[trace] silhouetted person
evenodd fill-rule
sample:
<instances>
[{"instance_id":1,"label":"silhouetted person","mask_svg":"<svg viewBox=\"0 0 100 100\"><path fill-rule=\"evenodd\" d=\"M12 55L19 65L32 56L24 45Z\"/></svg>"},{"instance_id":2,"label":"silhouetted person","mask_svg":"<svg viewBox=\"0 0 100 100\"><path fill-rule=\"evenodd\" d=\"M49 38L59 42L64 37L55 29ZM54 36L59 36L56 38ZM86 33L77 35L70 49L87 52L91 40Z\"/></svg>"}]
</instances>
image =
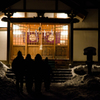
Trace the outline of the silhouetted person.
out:
<instances>
[{"instance_id":1,"label":"silhouetted person","mask_svg":"<svg viewBox=\"0 0 100 100\"><path fill-rule=\"evenodd\" d=\"M19 93L19 91L22 92L23 90L23 79L25 68L24 63L24 59L22 55L21 51L19 51L16 58L13 60L12 65L12 69L15 74L16 78L16 86Z\"/></svg>"},{"instance_id":2,"label":"silhouetted person","mask_svg":"<svg viewBox=\"0 0 100 100\"><path fill-rule=\"evenodd\" d=\"M33 83L34 71L34 62L31 58L31 55L29 54L27 54L25 61L25 68L26 68L25 72L26 86L27 91L30 95L32 92Z\"/></svg>"},{"instance_id":3,"label":"silhouetted person","mask_svg":"<svg viewBox=\"0 0 100 100\"><path fill-rule=\"evenodd\" d=\"M35 89L36 95L40 95L41 93L41 88L43 76L43 71L44 67L43 69L44 66L41 55L39 54L37 54L35 58Z\"/></svg>"},{"instance_id":4,"label":"silhouetted person","mask_svg":"<svg viewBox=\"0 0 100 100\"><path fill-rule=\"evenodd\" d=\"M50 87L51 79L53 74L52 71L51 67L48 62L48 58L46 56L45 62L44 75L44 86L46 91L49 91Z\"/></svg>"}]
</instances>

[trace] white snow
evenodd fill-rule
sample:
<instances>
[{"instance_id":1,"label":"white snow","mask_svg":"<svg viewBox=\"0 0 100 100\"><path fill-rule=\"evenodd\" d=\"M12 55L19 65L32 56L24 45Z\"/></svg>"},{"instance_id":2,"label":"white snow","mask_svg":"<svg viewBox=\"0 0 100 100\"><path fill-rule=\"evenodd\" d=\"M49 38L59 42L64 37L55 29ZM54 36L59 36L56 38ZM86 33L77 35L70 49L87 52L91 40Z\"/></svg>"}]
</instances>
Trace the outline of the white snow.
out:
<instances>
[{"instance_id":1,"label":"white snow","mask_svg":"<svg viewBox=\"0 0 100 100\"><path fill-rule=\"evenodd\" d=\"M0 61L0 78L4 78L6 74L6 72L9 67L8 67Z\"/></svg>"},{"instance_id":2,"label":"white snow","mask_svg":"<svg viewBox=\"0 0 100 100\"><path fill-rule=\"evenodd\" d=\"M25 85L24 83L24 89L23 94L19 95L18 93L17 95L16 87L14 82L15 81L11 79L6 77L6 72L9 67L8 67L4 64L1 62L0 63L0 100L43 100L41 99L46 100L100 100L100 79L99 75L95 76L93 75L91 76L87 74L87 66L83 65L75 66L76 67L72 68L72 72L73 76L71 80L66 80L66 82L62 83L51 83L50 90L49 92L45 92L44 85L42 85L42 90L41 90L43 95L37 98L36 96L35 98L34 91L34 82L33 85L33 95L29 95L26 90ZM94 65L93 64L92 71L93 72L100 72L100 66ZM86 71L86 74L82 75L77 75L79 74L75 73L75 70L81 71L82 70Z\"/></svg>"}]
</instances>

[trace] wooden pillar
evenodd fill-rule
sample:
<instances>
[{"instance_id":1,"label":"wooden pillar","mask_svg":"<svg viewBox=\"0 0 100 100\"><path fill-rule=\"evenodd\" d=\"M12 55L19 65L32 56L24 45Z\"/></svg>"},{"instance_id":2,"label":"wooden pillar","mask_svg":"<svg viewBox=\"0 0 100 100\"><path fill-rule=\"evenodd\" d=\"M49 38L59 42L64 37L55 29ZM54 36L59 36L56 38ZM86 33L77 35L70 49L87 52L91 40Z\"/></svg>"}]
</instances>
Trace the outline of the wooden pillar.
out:
<instances>
[{"instance_id":1,"label":"wooden pillar","mask_svg":"<svg viewBox=\"0 0 100 100\"><path fill-rule=\"evenodd\" d=\"M68 44L67 55L68 60L69 58L69 42L70 38L69 40L70 30L70 24L68 24Z\"/></svg>"},{"instance_id":2,"label":"wooden pillar","mask_svg":"<svg viewBox=\"0 0 100 100\"><path fill-rule=\"evenodd\" d=\"M74 15L73 11L70 11L72 12L68 15L70 16L72 21L71 21L70 25L70 29L69 40L69 50L70 54L69 55L70 63L73 64L73 18L75 17L75 13Z\"/></svg>"},{"instance_id":3,"label":"wooden pillar","mask_svg":"<svg viewBox=\"0 0 100 100\"><path fill-rule=\"evenodd\" d=\"M13 25L14 24L10 23L10 54L11 52L10 57L10 61L11 59L10 63L12 63L13 57Z\"/></svg>"},{"instance_id":4,"label":"wooden pillar","mask_svg":"<svg viewBox=\"0 0 100 100\"><path fill-rule=\"evenodd\" d=\"M9 64L10 62L10 22L8 20L7 25L7 60Z\"/></svg>"},{"instance_id":5,"label":"wooden pillar","mask_svg":"<svg viewBox=\"0 0 100 100\"><path fill-rule=\"evenodd\" d=\"M69 47L69 53L70 51L69 55L70 63L73 63L73 23L70 23L70 29L69 40L69 44L70 42Z\"/></svg>"},{"instance_id":6,"label":"wooden pillar","mask_svg":"<svg viewBox=\"0 0 100 100\"><path fill-rule=\"evenodd\" d=\"M27 49L28 48L27 43L27 34L28 26L25 30L25 57L26 57L28 52ZM30 26L29 27L30 29Z\"/></svg>"},{"instance_id":7,"label":"wooden pillar","mask_svg":"<svg viewBox=\"0 0 100 100\"><path fill-rule=\"evenodd\" d=\"M11 54L10 47L11 49L10 40L10 36L11 38L10 33L10 21L8 21L7 24L7 60L8 64L10 64ZM8 19L13 15L13 12L8 12L10 11L6 12L5 11L5 15L9 18Z\"/></svg>"},{"instance_id":8,"label":"wooden pillar","mask_svg":"<svg viewBox=\"0 0 100 100\"><path fill-rule=\"evenodd\" d=\"M56 50L56 24L54 24L54 50L53 55L53 59L55 59L55 58L56 54L55 56ZM54 13L54 18L57 18L57 13ZM56 1L57 1L58 0L56 0Z\"/></svg>"},{"instance_id":9,"label":"wooden pillar","mask_svg":"<svg viewBox=\"0 0 100 100\"><path fill-rule=\"evenodd\" d=\"M100 65L100 7L98 10L98 61Z\"/></svg>"},{"instance_id":10,"label":"wooden pillar","mask_svg":"<svg viewBox=\"0 0 100 100\"><path fill-rule=\"evenodd\" d=\"M42 40L42 33L41 26L42 26L40 22L39 33L39 49L41 57L43 54L42 53L43 49Z\"/></svg>"},{"instance_id":11,"label":"wooden pillar","mask_svg":"<svg viewBox=\"0 0 100 100\"><path fill-rule=\"evenodd\" d=\"M54 50L53 55L53 59L55 59L55 55L56 47L56 25L54 25Z\"/></svg>"}]
</instances>

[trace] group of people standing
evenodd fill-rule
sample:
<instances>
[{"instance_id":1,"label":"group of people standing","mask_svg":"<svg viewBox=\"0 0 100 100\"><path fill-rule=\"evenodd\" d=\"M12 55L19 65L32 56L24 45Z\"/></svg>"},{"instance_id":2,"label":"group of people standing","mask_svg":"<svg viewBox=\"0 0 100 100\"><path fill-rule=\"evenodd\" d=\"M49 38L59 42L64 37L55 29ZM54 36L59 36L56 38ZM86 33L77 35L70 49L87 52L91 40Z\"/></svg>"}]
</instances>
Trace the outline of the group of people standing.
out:
<instances>
[{"instance_id":1,"label":"group of people standing","mask_svg":"<svg viewBox=\"0 0 100 100\"><path fill-rule=\"evenodd\" d=\"M25 59L24 58L22 55L21 51L19 51L16 58L13 60L12 65L12 70L15 74L16 78L16 87L18 91L18 92L22 92L23 90L23 80L25 76L26 87L27 91L29 94L32 93L33 81L34 78L35 80L35 93L37 94L41 94L41 88L43 80L44 82L44 86L46 91L48 91L50 88L50 84L51 78L53 74L52 75L52 70L49 64L48 63L48 58L46 57L47 58L43 61L41 56L42 55L38 54L35 56L35 60L32 59L30 54L27 54L27 55Z\"/></svg>"}]
</instances>

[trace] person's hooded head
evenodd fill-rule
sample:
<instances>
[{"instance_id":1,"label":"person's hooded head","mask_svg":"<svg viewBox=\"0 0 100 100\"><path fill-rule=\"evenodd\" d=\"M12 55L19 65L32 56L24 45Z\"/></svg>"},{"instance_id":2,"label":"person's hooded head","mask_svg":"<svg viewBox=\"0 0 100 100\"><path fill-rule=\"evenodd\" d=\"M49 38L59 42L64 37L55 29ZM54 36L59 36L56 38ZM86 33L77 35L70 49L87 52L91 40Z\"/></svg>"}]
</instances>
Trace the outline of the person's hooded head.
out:
<instances>
[{"instance_id":1,"label":"person's hooded head","mask_svg":"<svg viewBox=\"0 0 100 100\"><path fill-rule=\"evenodd\" d=\"M48 63L48 57L46 57L45 60L46 63Z\"/></svg>"},{"instance_id":2,"label":"person's hooded head","mask_svg":"<svg viewBox=\"0 0 100 100\"><path fill-rule=\"evenodd\" d=\"M26 59L26 60L30 60L31 59L31 55L29 54L27 54Z\"/></svg>"},{"instance_id":3,"label":"person's hooded head","mask_svg":"<svg viewBox=\"0 0 100 100\"><path fill-rule=\"evenodd\" d=\"M35 61L39 62L37 61L42 61L42 58L40 54L37 54L35 58Z\"/></svg>"},{"instance_id":4,"label":"person's hooded head","mask_svg":"<svg viewBox=\"0 0 100 100\"><path fill-rule=\"evenodd\" d=\"M18 57L22 57L22 55L21 51L18 51L17 55Z\"/></svg>"}]
</instances>

